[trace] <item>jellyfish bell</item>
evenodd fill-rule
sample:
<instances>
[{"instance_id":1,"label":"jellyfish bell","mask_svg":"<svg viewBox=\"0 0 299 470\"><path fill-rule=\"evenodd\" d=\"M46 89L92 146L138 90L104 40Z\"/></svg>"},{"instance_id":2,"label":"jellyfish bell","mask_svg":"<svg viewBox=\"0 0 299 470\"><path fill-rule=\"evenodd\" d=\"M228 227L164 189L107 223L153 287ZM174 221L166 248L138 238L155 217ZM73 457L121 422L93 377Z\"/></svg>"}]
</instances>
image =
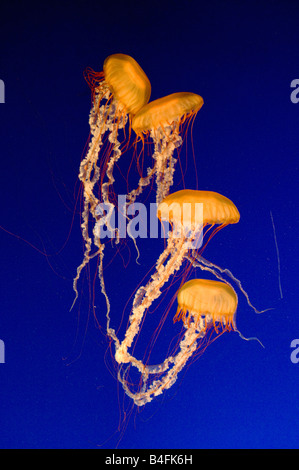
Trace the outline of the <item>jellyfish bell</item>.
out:
<instances>
[{"instance_id":1,"label":"jellyfish bell","mask_svg":"<svg viewBox=\"0 0 299 470\"><path fill-rule=\"evenodd\" d=\"M106 81L110 88L111 92L120 103L122 103L127 113L133 116L144 106L147 104L150 98L151 90L151 85L149 79L136 61L128 55L122 54L114 54L107 57L103 66L103 73Z\"/></svg>"},{"instance_id":2,"label":"jellyfish bell","mask_svg":"<svg viewBox=\"0 0 299 470\"><path fill-rule=\"evenodd\" d=\"M183 284L177 294L178 308L174 318L174 322L182 320L185 326L188 327L194 322L196 327L207 328L208 324L216 325L216 323L221 324L224 329L229 331L232 329L236 329L235 318L238 302L238 298L236 293L232 287L226 283L207 279L192 279Z\"/></svg>"},{"instance_id":3,"label":"jellyfish bell","mask_svg":"<svg viewBox=\"0 0 299 470\"><path fill-rule=\"evenodd\" d=\"M216 192L211 191L193 190L186 189L168 195L158 206L157 215L161 222L169 222L173 227L173 232L174 236L183 233L189 233L191 243L197 239L197 248L203 243L203 237L207 234L208 230L204 234L204 229L208 226L213 230L205 244L222 228L229 224L234 224L238 222L240 218L239 211L233 202L226 197Z\"/></svg>"},{"instance_id":4,"label":"jellyfish bell","mask_svg":"<svg viewBox=\"0 0 299 470\"><path fill-rule=\"evenodd\" d=\"M137 112L132 121L132 127L137 136L137 140L148 141L150 136L154 143L154 151L153 155L154 163L154 167L148 169L148 175L141 178L137 189L132 191L127 197L131 203L142 191L144 186L148 185L155 174L157 188L156 199L157 205L168 195L170 187L173 183L173 179L175 164L177 160L174 156L174 151L180 147L183 141L182 137L184 124L188 124L192 118L194 118L203 105L203 98L198 94L187 92L177 92L153 101L147 104Z\"/></svg>"},{"instance_id":5,"label":"jellyfish bell","mask_svg":"<svg viewBox=\"0 0 299 470\"><path fill-rule=\"evenodd\" d=\"M196 223L196 210L197 204L203 204L203 225L213 225L217 224L222 226L239 222L240 216L238 209L230 199L214 191L208 191L184 189L171 194L166 197L158 207L157 211L157 215L160 221L167 220L176 224L188 224L193 227ZM184 209L184 204L189 204L191 209L190 216Z\"/></svg>"},{"instance_id":6,"label":"jellyfish bell","mask_svg":"<svg viewBox=\"0 0 299 470\"><path fill-rule=\"evenodd\" d=\"M177 92L179 93L174 93L148 103L147 105L140 109L133 119L132 124L133 129L137 135L150 133L150 131L169 126L174 122L178 120L180 124L190 117L195 115L201 108L203 104L203 98L198 94L187 92Z\"/></svg>"}]
</instances>

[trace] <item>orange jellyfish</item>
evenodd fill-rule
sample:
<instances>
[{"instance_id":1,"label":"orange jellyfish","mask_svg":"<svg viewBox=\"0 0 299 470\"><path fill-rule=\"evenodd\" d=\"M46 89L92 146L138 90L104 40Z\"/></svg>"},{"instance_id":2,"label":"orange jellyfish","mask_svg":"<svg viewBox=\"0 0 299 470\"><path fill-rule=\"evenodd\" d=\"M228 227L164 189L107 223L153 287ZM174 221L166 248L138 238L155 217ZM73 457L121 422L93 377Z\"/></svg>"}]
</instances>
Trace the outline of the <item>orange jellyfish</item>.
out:
<instances>
[{"instance_id":1,"label":"orange jellyfish","mask_svg":"<svg viewBox=\"0 0 299 470\"><path fill-rule=\"evenodd\" d=\"M150 100L151 86L148 78L137 62L130 56L123 54L113 54L104 60L103 71L98 73L89 68L85 72L86 78L92 90L92 107L89 120L92 138L87 155L81 164L79 178L83 181L95 171L91 182L93 187L100 175L102 186L102 198L104 202L108 201L109 186L114 183L113 168L121 155L120 144L118 140L118 131L125 128L127 120L131 121L133 116ZM98 154L103 144L103 137L106 132L109 132L108 139L110 144L101 159L102 171L97 169ZM107 182L103 182L105 174L108 178Z\"/></svg>"},{"instance_id":2,"label":"orange jellyfish","mask_svg":"<svg viewBox=\"0 0 299 470\"><path fill-rule=\"evenodd\" d=\"M173 157L175 149L179 148L182 143L183 127L194 117L203 105L203 98L197 94L185 92L178 92L156 100L149 103L139 110L132 120L132 127L137 135L137 141L147 139L151 137L154 143L154 151L153 155L154 163L153 168L148 168L146 176L140 178L138 188L130 192L127 196L128 204L132 203L142 191L144 187L148 185L155 174L157 188L156 197L157 205L169 194L169 189L173 183L173 176L177 159Z\"/></svg>"},{"instance_id":3,"label":"orange jellyfish","mask_svg":"<svg viewBox=\"0 0 299 470\"><path fill-rule=\"evenodd\" d=\"M118 139L119 129L125 129L127 119L131 122L133 115L149 101L151 90L151 85L143 70L133 58L124 54L115 54L110 56L105 60L102 73L95 72L91 69L86 69L86 78L92 90L92 106L89 119L91 139L87 153L80 165L79 178L83 185L82 235L85 243L85 249L84 258L77 271L73 286L77 297L77 284L81 271L89 263L93 240L98 254L103 257L103 246L94 230L92 239L89 233L89 222L90 216L97 221L101 215L96 209L100 201L107 205L107 210L111 215L114 205L110 201L109 190L114 181L113 172L114 165L120 157L122 152L120 148L121 143ZM107 134L109 143L103 150L104 138ZM100 182L100 190L95 186ZM102 266L102 258L101 258L100 271ZM98 158L101 151L101 159ZM106 219L108 226L110 221Z\"/></svg>"},{"instance_id":4,"label":"orange jellyfish","mask_svg":"<svg viewBox=\"0 0 299 470\"><path fill-rule=\"evenodd\" d=\"M181 337L176 353L166 358L163 363L151 366L145 365L142 372L143 382L142 388L136 392L132 392L124 375L118 374L127 395L131 397L137 406L142 406L149 402L155 397L161 394L175 383L178 375L193 355L205 349L210 342L213 331L218 336L226 331L238 331L235 319L238 301L237 295L232 287L222 282L203 279L193 279L183 284L177 294L178 309L173 322L182 320L185 329L185 333Z\"/></svg>"},{"instance_id":5,"label":"orange jellyfish","mask_svg":"<svg viewBox=\"0 0 299 470\"><path fill-rule=\"evenodd\" d=\"M160 221L168 221L171 225L171 229L168 235L167 245L164 251L157 260L155 271L146 285L141 287L136 291L128 326L123 340L119 341L114 330L110 328L107 320L107 333L114 340L116 349L115 358L118 364L131 364L137 368L141 374L145 383L147 379L148 367L132 355L128 351L132 346L135 338L139 331L145 312L161 294L161 289L169 280L174 273L180 269L189 251L198 249L198 241L206 235L208 231L214 228L207 241L221 228L229 224L238 223L240 216L238 210L231 200L215 192L192 190L182 190L169 195L158 206L157 214ZM200 243L200 253L203 249ZM127 392L127 386L123 386ZM120 379L124 385L124 380Z\"/></svg>"}]
</instances>

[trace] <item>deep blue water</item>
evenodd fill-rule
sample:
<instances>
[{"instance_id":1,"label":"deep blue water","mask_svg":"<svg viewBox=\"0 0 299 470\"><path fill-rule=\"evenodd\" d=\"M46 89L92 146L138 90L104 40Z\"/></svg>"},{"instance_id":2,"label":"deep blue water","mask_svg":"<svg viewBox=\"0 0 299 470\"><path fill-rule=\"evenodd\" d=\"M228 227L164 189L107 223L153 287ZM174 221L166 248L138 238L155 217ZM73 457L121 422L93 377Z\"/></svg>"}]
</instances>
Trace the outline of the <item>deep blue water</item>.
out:
<instances>
[{"instance_id":1,"label":"deep blue water","mask_svg":"<svg viewBox=\"0 0 299 470\"><path fill-rule=\"evenodd\" d=\"M1 29L0 78L5 82L5 104L0 104L1 204L0 226L53 256L46 257L20 239L1 230L1 278L0 337L5 345L5 364L0 364L0 448L113 448L118 444L120 448L297 448L299 441L299 408L298 403L299 365L290 361L291 341L299 337L298 314L298 189L299 105L291 101L291 81L298 78L299 8L297 1L226 2L189 0L157 2L51 2L42 5L9 1L1 3ZM123 436L117 431L119 420L130 404L110 372L109 343L97 327L89 310L89 287L93 282L96 263L91 263L90 274L80 281L79 298L71 313L70 308L73 301L72 280L82 259L77 174L89 131L90 91L82 75L87 65L100 72L105 57L118 52L131 55L139 62L152 83L152 100L177 91L192 91L203 96L205 103L194 122L193 139L199 189L218 191L233 200L242 215L239 224L227 227L213 238L205 253L206 258L232 271L241 281L254 305L261 309L274 308L260 315L249 308L240 293L237 317L238 327L246 337L257 336L265 347L254 341L244 341L235 333L226 333L209 346L203 355L181 374L177 383L164 395L141 410L133 409ZM112 323L116 325L133 290L156 260L163 246L162 241L140 240L138 244L141 252L140 265L135 264L135 247L128 242L131 258L126 270L119 255L106 270L106 283L112 306ZM182 153L182 162L188 163L184 178L186 187L195 188L196 182L190 138ZM96 310L100 325L105 328L105 304L96 280ZM175 189L182 188L179 168L176 174ZM156 346L163 350L165 337L161 333ZM128 163L124 156L119 168L124 172ZM107 249L107 262L114 251ZM275 227L276 247L271 213Z\"/></svg>"}]
</instances>

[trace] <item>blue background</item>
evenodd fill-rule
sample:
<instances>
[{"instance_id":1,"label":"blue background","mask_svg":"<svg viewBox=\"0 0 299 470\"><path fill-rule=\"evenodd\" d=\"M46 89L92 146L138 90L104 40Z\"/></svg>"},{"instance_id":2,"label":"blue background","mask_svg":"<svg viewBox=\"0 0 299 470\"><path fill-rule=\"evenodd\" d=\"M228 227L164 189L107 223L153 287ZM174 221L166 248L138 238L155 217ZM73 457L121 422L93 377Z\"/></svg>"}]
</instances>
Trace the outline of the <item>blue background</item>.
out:
<instances>
[{"instance_id":1,"label":"blue background","mask_svg":"<svg viewBox=\"0 0 299 470\"><path fill-rule=\"evenodd\" d=\"M298 314L298 189L299 105L290 102L291 80L298 78L299 8L297 1L164 1L136 2L127 0L123 2L13 2L1 2L0 55L0 77L6 84L6 103L0 106L0 156L1 227L54 256L46 257L20 239L1 230L1 275L0 338L5 342L6 364L0 364L0 447L7 448L138 448L285 448L299 447L299 364L290 362L291 340L299 337ZM73 298L72 279L82 258L77 173L89 131L90 91L82 75L88 65L100 72L105 57L118 52L129 54L138 61L150 79L153 99L178 91L192 91L203 96L205 103L194 122L193 137L199 188L222 193L234 201L241 214L240 223L222 230L208 246L205 256L213 262L230 269L239 278L257 308L274 308L260 315L254 314L240 294L237 318L239 328L245 336L257 336L264 345L264 349L255 341L243 342L237 334L226 334L213 343L166 394L141 410L132 409L112 374L107 340L97 327L90 309L89 286L93 281L95 264L80 285L80 299L69 313ZM134 288L162 251L159 242L140 241L141 265L136 265L134 247L130 246L131 260L126 272L119 256L107 270L106 284L112 301L113 324L117 325L123 309ZM194 188L196 183L190 140L185 185ZM97 313L100 324L104 327L104 302L95 284ZM270 210L274 221L280 258L283 299L280 298L278 263ZM124 432L117 431L124 410L129 411ZM181 189L178 170L175 189Z\"/></svg>"}]
</instances>

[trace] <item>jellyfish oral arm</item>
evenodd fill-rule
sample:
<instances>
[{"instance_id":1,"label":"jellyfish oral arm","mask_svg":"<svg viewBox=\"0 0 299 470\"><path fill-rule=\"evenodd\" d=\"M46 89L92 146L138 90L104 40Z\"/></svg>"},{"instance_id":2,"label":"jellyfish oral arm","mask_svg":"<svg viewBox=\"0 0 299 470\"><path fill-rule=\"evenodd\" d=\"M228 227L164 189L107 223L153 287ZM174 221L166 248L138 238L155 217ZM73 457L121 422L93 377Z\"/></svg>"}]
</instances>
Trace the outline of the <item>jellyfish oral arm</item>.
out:
<instances>
[{"instance_id":1,"label":"jellyfish oral arm","mask_svg":"<svg viewBox=\"0 0 299 470\"><path fill-rule=\"evenodd\" d=\"M182 143L182 139L179 133L179 121L173 121L172 124L164 127L159 126L157 129L150 131L150 135L154 143L154 151L153 155L154 163L153 168L147 168L147 176L140 178L137 188L131 191L127 196L127 203L128 205L132 203L136 200L136 197L140 195L145 187L149 185L153 176L156 175L156 184L157 186L156 201L158 205L168 194L170 188L173 183L173 177L175 169L176 160L173 156L175 149L179 147Z\"/></svg>"},{"instance_id":2,"label":"jellyfish oral arm","mask_svg":"<svg viewBox=\"0 0 299 470\"><path fill-rule=\"evenodd\" d=\"M110 132L108 138L112 146L112 157L108 154L105 159L110 158L107 165L106 172L108 182L102 184L102 198L105 203L109 205L109 187L114 183L113 172L114 165L121 156L120 143L118 140L118 130L125 126L127 118L123 106L114 99L111 94L108 86L103 80L95 91L93 103L89 118L90 132L92 136L86 156L82 161L80 165L79 178L83 185L83 197L84 201L83 205L81 229L83 238L85 243L85 249L83 261L77 269L77 274L73 282L73 288L76 295L74 303L78 295L77 284L81 273L85 266L89 263L92 244L92 239L89 235L88 230L90 215L96 220L97 216L96 212L99 201L94 189L100 178L101 174L101 170L98 164L100 150L103 144L103 137L106 132ZM100 251L101 248L100 240L94 232L96 242L95 244ZM96 229L97 223L94 228Z\"/></svg>"},{"instance_id":3,"label":"jellyfish oral arm","mask_svg":"<svg viewBox=\"0 0 299 470\"><path fill-rule=\"evenodd\" d=\"M153 168L148 168L147 172L147 176L143 177L140 178L137 188L129 192L126 197L126 206L128 206L134 203L137 197L141 194L142 194L144 187L148 186L150 183L155 172L155 167Z\"/></svg>"},{"instance_id":4,"label":"jellyfish oral arm","mask_svg":"<svg viewBox=\"0 0 299 470\"><path fill-rule=\"evenodd\" d=\"M134 298L132 312L129 319L129 326L126 332L124 339L118 348L116 348L115 359L119 364L132 362L132 356L128 353L128 349L132 346L133 341L139 330L141 322L146 311L151 305L160 295L161 291L160 290L166 282L167 282L174 272L180 269L182 263L189 246L188 242L183 238L177 238L174 233L171 232L168 239L168 243L166 248L159 258L156 265L156 271L151 277L150 281L144 286L140 287L136 293Z\"/></svg>"},{"instance_id":5,"label":"jellyfish oral arm","mask_svg":"<svg viewBox=\"0 0 299 470\"><path fill-rule=\"evenodd\" d=\"M111 131L108 138L111 143L113 147L112 155L109 160L107 166L106 175L109 181L102 184L102 197L104 202L109 202L109 188L113 183L115 181L113 175L113 170L116 163L122 155L120 148L121 143L118 140L118 130L124 128L126 124L128 117L123 107L119 103L115 104L115 109L110 113L109 118L109 122L106 127Z\"/></svg>"},{"instance_id":6,"label":"jellyfish oral arm","mask_svg":"<svg viewBox=\"0 0 299 470\"><path fill-rule=\"evenodd\" d=\"M198 340L205 336L205 328L194 323L192 323L187 329L180 343L178 352L175 356L171 356L165 359L163 363L156 365L145 365L142 373L142 386L140 391L135 392L130 389L125 373L121 375L121 369L119 370L118 377L119 381L121 382L126 393L134 402L138 406L142 406L151 401L157 396L161 394L172 386L176 382L178 374L184 367L196 350L198 346ZM156 373L157 377L152 378Z\"/></svg>"},{"instance_id":7,"label":"jellyfish oral arm","mask_svg":"<svg viewBox=\"0 0 299 470\"><path fill-rule=\"evenodd\" d=\"M162 128L161 126L156 129L151 131L151 136L155 145L153 157L155 160L155 169L157 189L156 198L157 205L169 194L169 190L173 183L173 178L176 160L173 156L174 151L182 144L182 139L179 134L179 125L178 121L174 121L171 125Z\"/></svg>"},{"instance_id":8,"label":"jellyfish oral arm","mask_svg":"<svg viewBox=\"0 0 299 470\"><path fill-rule=\"evenodd\" d=\"M73 303L73 306L78 296L77 284L81 273L85 266L89 263L92 244L92 240L88 232L89 217L91 212L95 218L95 211L98 204L98 199L94 194L93 190L95 185L99 179L100 175L100 169L97 164L99 154L102 144L102 139L103 135L106 131L105 119L103 117L103 112L99 112L98 107L102 98L109 98L109 91L103 82L95 93L94 103L90 113L89 124L92 137L87 154L80 164L79 178L83 185L83 202L82 221L81 225L82 235L85 245L84 257L80 266L78 266L76 276L73 282L73 289L75 293L75 299Z\"/></svg>"}]
</instances>

